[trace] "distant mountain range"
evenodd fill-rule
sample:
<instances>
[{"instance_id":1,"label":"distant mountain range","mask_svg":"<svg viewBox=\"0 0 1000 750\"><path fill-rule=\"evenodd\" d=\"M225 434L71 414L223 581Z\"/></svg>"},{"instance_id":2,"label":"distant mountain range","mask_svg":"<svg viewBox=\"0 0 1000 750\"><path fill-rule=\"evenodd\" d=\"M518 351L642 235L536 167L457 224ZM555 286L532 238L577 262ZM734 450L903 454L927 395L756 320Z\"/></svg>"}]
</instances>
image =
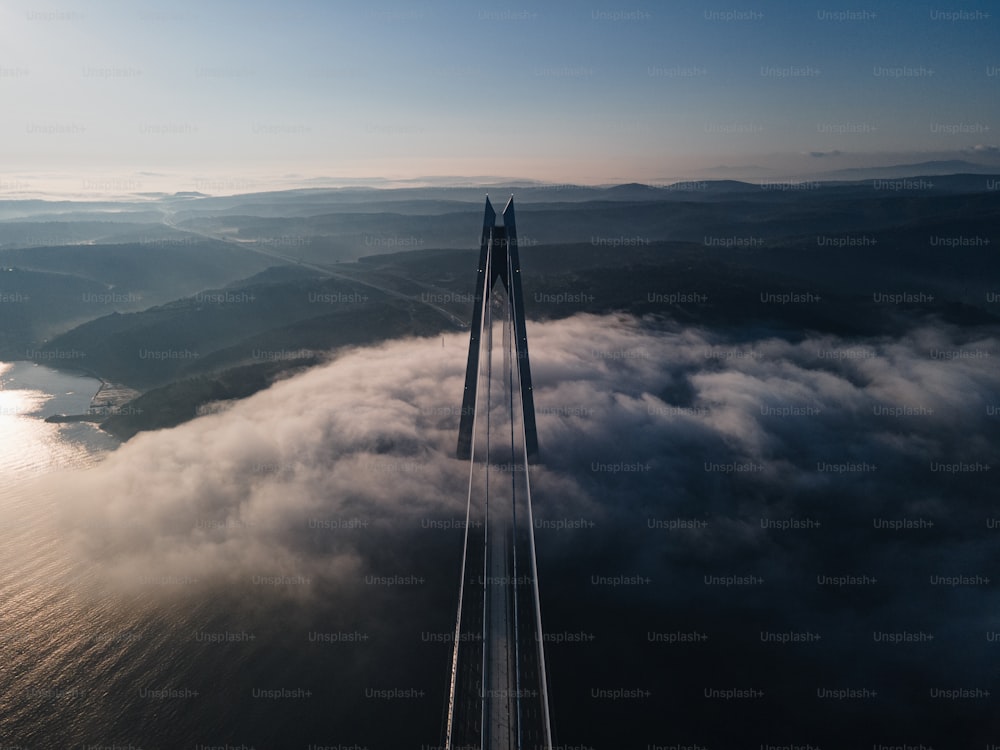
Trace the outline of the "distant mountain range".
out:
<instances>
[{"instance_id":1,"label":"distant mountain range","mask_svg":"<svg viewBox=\"0 0 1000 750\"><path fill-rule=\"evenodd\" d=\"M814 178L820 180L851 180L909 178L927 176L941 176L959 174L980 174L984 175L1000 173L1000 166L983 165L963 160L940 160L909 164L902 164L884 167L849 168L820 173Z\"/></svg>"},{"instance_id":2,"label":"distant mountain range","mask_svg":"<svg viewBox=\"0 0 1000 750\"><path fill-rule=\"evenodd\" d=\"M168 425L193 416L206 400L242 398L288 370L310 365L335 349L407 335L430 335L459 328L468 319L484 192L501 201L515 192L528 316L534 319L616 311L669 317L681 324L735 330L750 326L851 335L891 332L898 322L931 315L963 326L1000 321L1000 260L993 249L1000 240L1000 180L971 162L952 160L897 166L884 178L879 170L837 170L824 180L754 183L723 179L656 185L632 183L601 187L551 185L385 189L321 188L214 197L185 195L120 202L0 201L0 359L29 359L88 372L149 392L141 419L119 420L117 435ZM772 304L759 301L762 294L816 293L822 305ZM906 292L920 301L916 305L876 304L872 296Z\"/></svg>"},{"instance_id":3,"label":"distant mountain range","mask_svg":"<svg viewBox=\"0 0 1000 750\"><path fill-rule=\"evenodd\" d=\"M665 185L687 181L704 181L715 182L719 179L745 181L857 181L869 179L887 179L940 176L959 174L974 174L991 175L1000 174L1000 163L993 165L961 159L943 159L872 167L855 167L804 173L796 173L753 165L740 166L722 165L702 170L697 177L667 177L651 180L654 184Z\"/></svg>"}]
</instances>

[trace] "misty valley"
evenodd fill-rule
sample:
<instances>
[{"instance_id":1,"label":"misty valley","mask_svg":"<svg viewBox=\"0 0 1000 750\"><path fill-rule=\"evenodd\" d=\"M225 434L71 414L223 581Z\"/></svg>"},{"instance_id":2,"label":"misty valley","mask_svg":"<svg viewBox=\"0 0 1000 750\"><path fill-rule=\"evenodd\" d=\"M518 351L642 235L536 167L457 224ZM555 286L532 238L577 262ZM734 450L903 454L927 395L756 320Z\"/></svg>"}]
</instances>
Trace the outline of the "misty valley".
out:
<instances>
[{"instance_id":1,"label":"misty valley","mask_svg":"<svg viewBox=\"0 0 1000 750\"><path fill-rule=\"evenodd\" d=\"M0 415L9 439L38 445L30 460L10 459L0 521L2 741L159 747L439 747L446 710L470 466L455 456L477 279L480 221L486 192L499 204L513 194L540 456L529 470L554 747L763 747L777 725L794 746L847 747L860 735L873 742L984 740L997 725L992 708L997 516L991 470L999 469L1000 193L995 175L958 175L763 185L724 180L666 185L304 189L241 195L149 194L116 201L0 200Z\"/></svg>"}]
</instances>

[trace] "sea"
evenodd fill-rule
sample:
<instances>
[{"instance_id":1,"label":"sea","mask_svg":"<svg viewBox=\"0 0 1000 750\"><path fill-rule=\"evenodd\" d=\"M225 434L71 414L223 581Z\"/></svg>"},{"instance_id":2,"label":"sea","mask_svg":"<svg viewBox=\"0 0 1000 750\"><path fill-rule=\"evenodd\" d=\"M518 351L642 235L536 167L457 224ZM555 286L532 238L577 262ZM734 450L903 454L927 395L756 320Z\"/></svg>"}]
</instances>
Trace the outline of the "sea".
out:
<instances>
[{"instance_id":1,"label":"sea","mask_svg":"<svg viewBox=\"0 0 1000 750\"><path fill-rule=\"evenodd\" d=\"M386 635L381 645L361 638L377 631L361 611L345 611L334 598L297 605L264 591L188 592L166 585L126 593L103 583L100 569L70 553L71 542L57 520L62 505L75 502L63 483L45 481L52 473L90 471L121 445L93 423L46 423L47 415L85 413L100 383L93 379L26 362L0 362L0 749L101 750L320 748L434 747L439 744L448 644L420 644L419 632L407 633L404 646L398 633ZM398 612L393 621L406 622L405 612Z\"/></svg>"}]
</instances>

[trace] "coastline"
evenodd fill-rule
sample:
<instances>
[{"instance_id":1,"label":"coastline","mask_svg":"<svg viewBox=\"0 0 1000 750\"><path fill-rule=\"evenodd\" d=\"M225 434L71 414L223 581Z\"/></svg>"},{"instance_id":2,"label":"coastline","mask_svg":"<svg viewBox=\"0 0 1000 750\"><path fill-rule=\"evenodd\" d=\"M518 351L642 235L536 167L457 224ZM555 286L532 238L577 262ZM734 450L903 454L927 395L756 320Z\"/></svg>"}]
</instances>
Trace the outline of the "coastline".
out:
<instances>
[{"instance_id":1,"label":"coastline","mask_svg":"<svg viewBox=\"0 0 1000 750\"><path fill-rule=\"evenodd\" d=\"M142 392L125 385L108 380L86 368L75 366L60 366L56 363L21 358L0 360L13 366L20 365L31 365L40 366L65 375L88 378L97 381L99 385L89 401L86 412L58 413L47 416L43 421L58 424L88 422L101 425L110 417L128 412L127 404L142 395Z\"/></svg>"},{"instance_id":2,"label":"coastline","mask_svg":"<svg viewBox=\"0 0 1000 750\"><path fill-rule=\"evenodd\" d=\"M79 414L58 414L47 417L45 421L51 423L89 422L102 424L108 417L123 413L127 404L140 396L140 392L121 384L111 382L88 373L88 377L96 377L101 382L97 391L91 399L87 412Z\"/></svg>"}]
</instances>

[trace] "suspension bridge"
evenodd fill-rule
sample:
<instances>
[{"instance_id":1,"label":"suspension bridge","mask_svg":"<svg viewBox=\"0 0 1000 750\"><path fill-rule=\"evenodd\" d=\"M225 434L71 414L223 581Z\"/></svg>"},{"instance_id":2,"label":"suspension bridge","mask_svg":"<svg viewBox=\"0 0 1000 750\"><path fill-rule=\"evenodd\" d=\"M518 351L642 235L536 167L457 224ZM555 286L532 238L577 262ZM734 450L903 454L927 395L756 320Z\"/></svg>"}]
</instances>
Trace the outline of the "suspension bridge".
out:
<instances>
[{"instance_id":1,"label":"suspension bridge","mask_svg":"<svg viewBox=\"0 0 1000 750\"><path fill-rule=\"evenodd\" d=\"M445 750L550 750L552 745L528 467L538 459L538 448L513 199L508 200L498 227L495 212L487 196L486 202L457 451L458 458L469 461L468 502L445 731Z\"/></svg>"}]
</instances>

